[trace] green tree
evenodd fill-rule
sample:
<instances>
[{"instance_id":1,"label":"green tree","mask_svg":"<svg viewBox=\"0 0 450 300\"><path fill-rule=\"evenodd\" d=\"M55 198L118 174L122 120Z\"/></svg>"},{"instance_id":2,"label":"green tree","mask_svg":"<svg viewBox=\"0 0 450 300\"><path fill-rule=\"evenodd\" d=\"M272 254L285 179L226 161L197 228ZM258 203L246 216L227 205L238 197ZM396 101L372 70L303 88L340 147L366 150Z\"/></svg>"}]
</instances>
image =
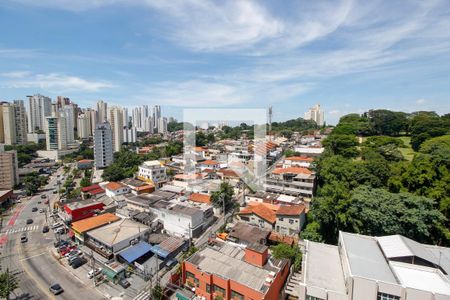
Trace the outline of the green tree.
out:
<instances>
[{"instance_id":1,"label":"green tree","mask_svg":"<svg viewBox=\"0 0 450 300\"><path fill-rule=\"evenodd\" d=\"M326 138L323 142L324 147L334 155L341 155L349 158L357 156L358 152L357 148L358 142L356 136L352 135L336 134L332 134Z\"/></svg>"},{"instance_id":2,"label":"green tree","mask_svg":"<svg viewBox=\"0 0 450 300\"><path fill-rule=\"evenodd\" d=\"M213 206L217 208L222 208L225 204L225 210L227 210L233 207L233 199L234 191L232 186L227 182L222 182L218 191L216 191L212 192L211 198Z\"/></svg>"},{"instance_id":3,"label":"green tree","mask_svg":"<svg viewBox=\"0 0 450 300\"><path fill-rule=\"evenodd\" d=\"M19 279L16 274L15 274L8 269L4 272L0 273L0 297L3 298L10 299L11 294L15 289L19 287Z\"/></svg>"},{"instance_id":4,"label":"green tree","mask_svg":"<svg viewBox=\"0 0 450 300\"><path fill-rule=\"evenodd\" d=\"M160 300L164 299L164 294L163 289L158 283L152 290L152 298L150 298L156 300Z\"/></svg>"},{"instance_id":5,"label":"green tree","mask_svg":"<svg viewBox=\"0 0 450 300\"><path fill-rule=\"evenodd\" d=\"M82 187L86 187L91 185L91 181L90 181L89 177L85 177L87 176L83 177L81 181L80 182L80 186Z\"/></svg>"},{"instance_id":6,"label":"green tree","mask_svg":"<svg viewBox=\"0 0 450 300\"><path fill-rule=\"evenodd\" d=\"M293 264L294 270L294 271L298 271L301 268L302 254L297 246L292 247L288 245L283 243L279 243L271 248L272 254L276 259L288 259Z\"/></svg>"},{"instance_id":7,"label":"green tree","mask_svg":"<svg viewBox=\"0 0 450 300\"><path fill-rule=\"evenodd\" d=\"M411 145L414 151L418 151L422 143L431 138L441 136L446 134L449 132L449 128L446 124L445 119L440 118L437 114L422 112L417 114L412 118L411 123L410 132L411 130Z\"/></svg>"}]
</instances>

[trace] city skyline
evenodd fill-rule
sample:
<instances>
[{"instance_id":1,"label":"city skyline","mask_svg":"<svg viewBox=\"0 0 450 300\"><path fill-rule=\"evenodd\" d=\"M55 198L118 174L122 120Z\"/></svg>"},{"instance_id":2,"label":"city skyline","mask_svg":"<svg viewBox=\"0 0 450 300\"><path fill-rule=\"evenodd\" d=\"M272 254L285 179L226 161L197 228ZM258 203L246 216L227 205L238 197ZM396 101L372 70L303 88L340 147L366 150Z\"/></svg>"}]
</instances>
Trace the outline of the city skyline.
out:
<instances>
[{"instance_id":1,"label":"city skyline","mask_svg":"<svg viewBox=\"0 0 450 300\"><path fill-rule=\"evenodd\" d=\"M282 7L266 2L205 2L113 1L39 1L4 1L0 6L0 27L6 28L0 46L0 89L2 100L24 99L25 95L39 93L53 97L66 93L83 107L92 107L100 98L112 104L125 106L162 105L168 114L180 119L182 107L275 107L273 119L279 121L299 117L310 107L319 102L324 108L326 122L334 125L343 114L381 108L410 112L417 110L433 110L443 115L449 111L449 88L447 82L449 75L450 34L447 29L450 11L445 1L418 3L395 2L372 4L368 7L358 1L341 1L337 4L287 3Z\"/></svg>"}]
</instances>

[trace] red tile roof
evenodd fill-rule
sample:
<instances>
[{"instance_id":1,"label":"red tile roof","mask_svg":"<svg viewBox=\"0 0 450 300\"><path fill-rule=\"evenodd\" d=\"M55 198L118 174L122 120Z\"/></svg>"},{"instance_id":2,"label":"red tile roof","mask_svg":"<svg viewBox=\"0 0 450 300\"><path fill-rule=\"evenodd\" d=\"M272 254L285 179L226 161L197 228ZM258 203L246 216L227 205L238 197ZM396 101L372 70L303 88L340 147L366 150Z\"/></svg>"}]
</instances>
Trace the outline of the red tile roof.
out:
<instances>
[{"instance_id":1,"label":"red tile roof","mask_svg":"<svg viewBox=\"0 0 450 300\"><path fill-rule=\"evenodd\" d=\"M194 193L193 193L189 196L189 200L195 202L201 203L205 203L210 204L211 202L211 196L206 194Z\"/></svg>"},{"instance_id":2,"label":"red tile roof","mask_svg":"<svg viewBox=\"0 0 450 300\"><path fill-rule=\"evenodd\" d=\"M95 185L91 185L86 187L81 188L81 192L87 192L97 189L102 188L97 184L93 184Z\"/></svg>"},{"instance_id":3,"label":"red tile roof","mask_svg":"<svg viewBox=\"0 0 450 300\"><path fill-rule=\"evenodd\" d=\"M102 188L97 188L99 189L95 189L88 192L89 194L93 195L102 194L100 193L105 193L105 190Z\"/></svg>"},{"instance_id":4,"label":"red tile roof","mask_svg":"<svg viewBox=\"0 0 450 300\"><path fill-rule=\"evenodd\" d=\"M223 176L239 178L240 177L238 173L231 169L224 169L220 171L223 175Z\"/></svg>"},{"instance_id":5,"label":"red tile roof","mask_svg":"<svg viewBox=\"0 0 450 300\"><path fill-rule=\"evenodd\" d=\"M308 174L309 176L313 172L305 168L297 167L289 167L287 168L278 168L274 170L273 170L272 174L285 174L289 173L296 174Z\"/></svg>"},{"instance_id":6,"label":"red tile roof","mask_svg":"<svg viewBox=\"0 0 450 300\"><path fill-rule=\"evenodd\" d=\"M298 216L303 212L305 211L305 206L303 205L284 205L280 206L276 213L276 215L285 215Z\"/></svg>"}]
</instances>

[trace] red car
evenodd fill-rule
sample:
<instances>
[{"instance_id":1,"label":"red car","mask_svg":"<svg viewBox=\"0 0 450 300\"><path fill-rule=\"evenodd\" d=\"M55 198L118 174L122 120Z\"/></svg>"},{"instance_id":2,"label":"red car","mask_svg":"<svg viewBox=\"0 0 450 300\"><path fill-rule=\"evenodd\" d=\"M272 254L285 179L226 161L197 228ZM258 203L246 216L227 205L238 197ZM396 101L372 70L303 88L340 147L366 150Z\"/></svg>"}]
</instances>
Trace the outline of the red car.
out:
<instances>
[{"instance_id":1,"label":"red car","mask_svg":"<svg viewBox=\"0 0 450 300\"><path fill-rule=\"evenodd\" d=\"M48 204L49 202L48 198L47 200L44 201L44 204Z\"/></svg>"},{"instance_id":2,"label":"red car","mask_svg":"<svg viewBox=\"0 0 450 300\"><path fill-rule=\"evenodd\" d=\"M60 251L60 255L64 256L66 254L75 249L76 249L76 247L70 246L68 247L64 247L59 250Z\"/></svg>"}]
</instances>

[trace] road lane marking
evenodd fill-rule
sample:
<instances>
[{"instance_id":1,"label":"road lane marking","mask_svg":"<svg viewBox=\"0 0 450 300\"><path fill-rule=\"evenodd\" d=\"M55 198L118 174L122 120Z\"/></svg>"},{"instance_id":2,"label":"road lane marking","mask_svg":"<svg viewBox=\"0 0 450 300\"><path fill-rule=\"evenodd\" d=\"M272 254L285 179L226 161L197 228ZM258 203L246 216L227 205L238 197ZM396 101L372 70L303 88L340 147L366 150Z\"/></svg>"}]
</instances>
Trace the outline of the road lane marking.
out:
<instances>
[{"instance_id":1,"label":"road lane marking","mask_svg":"<svg viewBox=\"0 0 450 300\"><path fill-rule=\"evenodd\" d=\"M31 259L42 255L46 254L46 252L43 252L35 255L33 255L29 257L21 258L20 260L22 261Z\"/></svg>"}]
</instances>

